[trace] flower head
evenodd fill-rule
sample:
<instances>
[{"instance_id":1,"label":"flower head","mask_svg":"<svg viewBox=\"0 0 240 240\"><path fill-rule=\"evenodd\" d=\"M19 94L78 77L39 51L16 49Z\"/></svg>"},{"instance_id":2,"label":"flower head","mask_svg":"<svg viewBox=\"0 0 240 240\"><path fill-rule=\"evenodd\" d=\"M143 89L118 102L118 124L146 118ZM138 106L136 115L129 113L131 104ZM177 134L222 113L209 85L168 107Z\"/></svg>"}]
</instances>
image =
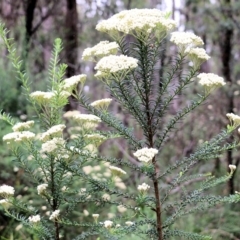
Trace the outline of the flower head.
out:
<instances>
[{"instance_id":1,"label":"flower head","mask_svg":"<svg viewBox=\"0 0 240 240\"><path fill-rule=\"evenodd\" d=\"M53 98L58 100L59 98L63 98L67 99L71 94L71 92L70 91L62 90L60 92L56 91L53 91L54 96L55 97Z\"/></svg>"},{"instance_id":2,"label":"flower head","mask_svg":"<svg viewBox=\"0 0 240 240\"><path fill-rule=\"evenodd\" d=\"M68 111L63 114L64 119L65 118L69 118L72 119L74 116L80 114L80 112L76 110L72 111Z\"/></svg>"},{"instance_id":3,"label":"flower head","mask_svg":"<svg viewBox=\"0 0 240 240\"><path fill-rule=\"evenodd\" d=\"M106 140L106 137L97 133L93 134L88 134L84 136L84 139L88 141L89 141L96 146L99 146L102 142Z\"/></svg>"},{"instance_id":4,"label":"flower head","mask_svg":"<svg viewBox=\"0 0 240 240\"><path fill-rule=\"evenodd\" d=\"M14 132L19 132L24 131L29 129L33 126L34 122L35 121L28 121L26 122L18 123L13 126L12 128Z\"/></svg>"},{"instance_id":5,"label":"flower head","mask_svg":"<svg viewBox=\"0 0 240 240\"><path fill-rule=\"evenodd\" d=\"M93 107L94 107L100 111L106 111L108 107L112 100L111 98L106 98L104 99L98 100L91 103L90 105Z\"/></svg>"},{"instance_id":6,"label":"flower head","mask_svg":"<svg viewBox=\"0 0 240 240\"><path fill-rule=\"evenodd\" d=\"M122 80L130 71L134 69L138 66L137 64L138 60L134 58L123 55L117 56L113 55L109 55L109 56L104 57L99 61L95 67L96 71L97 69L98 71L95 76L99 78L108 78L109 76L113 76L118 80Z\"/></svg>"},{"instance_id":7,"label":"flower head","mask_svg":"<svg viewBox=\"0 0 240 240\"><path fill-rule=\"evenodd\" d=\"M95 46L91 48L86 48L83 52L82 59L86 61L86 60L95 61L97 61L96 60L109 55L115 55L117 52L119 47L117 43L116 42L102 41Z\"/></svg>"},{"instance_id":8,"label":"flower head","mask_svg":"<svg viewBox=\"0 0 240 240\"><path fill-rule=\"evenodd\" d=\"M0 201L0 205L2 205L4 209L8 209L12 204L7 200L9 199L1 199Z\"/></svg>"},{"instance_id":9,"label":"flower head","mask_svg":"<svg viewBox=\"0 0 240 240\"><path fill-rule=\"evenodd\" d=\"M50 140L55 137L61 137L63 131L66 127L65 125L61 124L57 125L56 125L52 127L44 133L41 135L40 140L44 142L46 142L46 141Z\"/></svg>"},{"instance_id":10,"label":"flower head","mask_svg":"<svg viewBox=\"0 0 240 240\"><path fill-rule=\"evenodd\" d=\"M197 77L199 80L199 84L205 87L206 94L208 94L217 88L225 85L227 83L225 83L223 78L215 74L211 73L200 73Z\"/></svg>"},{"instance_id":11,"label":"flower head","mask_svg":"<svg viewBox=\"0 0 240 240\"><path fill-rule=\"evenodd\" d=\"M15 191L13 187L7 185L4 185L0 186L0 196L4 197L2 198L7 198L13 196Z\"/></svg>"},{"instance_id":12,"label":"flower head","mask_svg":"<svg viewBox=\"0 0 240 240\"><path fill-rule=\"evenodd\" d=\"M126 175L126 172L120 168L113 166L109 166L109 170L110 169L113 176L118 176L119 177L123 175Z\"/></svg>"},{"instance_id":13,"label":"flower head","mask_svg":"<svg viewBox=\"0 0 240 240\"><path fill-rule=\"evenodd\" d=\"M108 229L109 229L113 226L113 222L109 220L105 220L107 221L104 221L104 227Z\"/></svg>"},{"instance_id":14,"label":"flower head","mask_svg":"<svg viewBox=\"0 0 240 240\"><path fill-rule=\"evenodd\" d=\"M128 226L132 226L134 223L135 222L128 221L124 223Z\"/></svg>"},{"instance_id":15,"label":"flower head","mask_svg":"<svg viewBox=\"0 0 240 240\"><path fill-rule=\"evenodd\" d=\"M42 184L37 186L37 190L39 195L43 195L45 193L48 186L48 184Z\"/></svg>"},{"instance_id":16,"label":"flower head","mask_svg":"<svg viewBox=\"0 0 240 240\"><path fill-rule=\"evenodd\" d=\"M232 174L236 169L236 165L229 165L229 168Z\"/></svg>"},{"instance_id":17,"label":"flower head","mask_svg":"<svg viewBox=\"0 0 240 240\"><path fill-rule=\"evenodd\" d=\"M36 216L31 216L27 219L29 219L29 222L33 223L37 223L41 221L39 220L41 220L40 215L34 215Z\"/></svg>"},{"instance_id":18,"label":"flower head","mask_svg":"<svg viewBox=\"0 0 240 240\"><path fill-rule=\"evenodd\" d=\"M5 141L9 144L13 142L19 142L30 141L34 139L35 138L35 134L31 132L27 131L23 131L21 132L14 132L7 134L3 137L3 141Z\"/></svg>"},{"instance_id":19,"label":"flower head","mask_svg":"<svg viewBox=\"0 0 240 240\"><path fill-rule=\"evenodd\" d=\"M99 217L99 214L92 214L92 216L95 220L96 219Z\"/></svg>"},{"instance_id":20,"label":"flower head","mask_svg":"<svg viewBox=\"0 0 240 240\"><path fill-rule=\"evenodd\" d=\"M228 113L225 115L229 118L230 122L230 124L231 125L227 126L233 130L239 126L240 126L240 116L237 115L233 113ZM240 133L240 130L237 131Z\"/></svg>"},{"instance_id":21,"label":"flower head","mask_svg":"<svg viewBox=\"0 0 240 240\"><path fill-rule=\"evenodd\" d=\"M142 193L146 193L150 188L150 186L145 183L141 184L143 185L139 185L137 189Z\"/></svg>"},{"instance_id":22,"label":"flower head","mask_svg":"<svg viewBox=\"0 0 240 240\"><path fill-rule=\"evenodd\" d=\"M42 144L42 151L47 153L51 153L55 151L59 148L63 148L65 144L65 143L64 139L60 138L53 138L53 139L46 142Z\"/></svg>"},{"instance_id":23,"label":"flower head","mask_svg":"<svg viewBox=\"0 0 240 240\"><path fill-rule=\"evenodd\" d=\"M37 91L32 93L31 92L30 97L40 105L47 104L54 98L54 93L52 92L47 92Z\"/></svg>"},{"instance_id":24,"label":"flower head","mask_svg":"<svg viewBox=\"0 0 240 240\"><path fill-rule=\"evenodd\" d=\"M170 34L172 35L171 36L170 41L177 45L179 49L180 52L183 53L185 52L185 50L190 48L190 49L197 46L201 46L204 44L201 38L190 32L174 32Z\"/></svg>"},{"instance_id":25,"label":"flower head","mask_svg":"<svg viewBox=\"0 0 240 240\"><path fill-rule=\"evenodd\" d=\"M60 210L57 210L53 211L49 218L49 220L54 221L58 219L60 212Z\"/></svg>"},{"instance_id":26,"label":"flower head","mask_svg":"<svg viewBox=\"0 0 240 240\"><path fill-rule=\"evenodd\" d=\"M102 120L98 117L94 115L90 114L77 114L73 116L73 118L76 122L80 124L80 126L84 129L90 130L96 128L101 121Z\"/></svg>"},{"instance_id":27,"label":"flower head","mask_svg":"<svg viewBox=\"0 0 240 240\"><path fill-rule=\"evenodd\" d=\"M134 153L133 154L134 156L138 158L139 161L147 163L151 162L152 160L158 152L158 150L153 148L143 148L139 150L138 150Z\"/></svg>"},{"instance_id":28,"label":"flower head","mask_svg":"<svg viewBox=\"0 0 240 240\"><path fill-rule=\"evenodd\" d=\"M189 48L191 49L184 51L189 54L188 55L190 59L193 63L193 65L196 67L194 68L199 68L201 64L211 58L210 57L206 52L205 49L201 48Z\"/></svg>"},{"instance_id":29,"label":"flower head","mask_svg":"<svg viewBox=\"0 0 240 240\"><path fill-rule=\"evenodd\" d=\"M127 211L127 208L125 206L121 205L119 205L118 207L117 205L117 210L121 213L123 213Z\"/></svg>"},{"instance_id":30,"label":"flower head","mask_svg":"<svg viewBox=\"0 0 240 240\"><path fill-rule=\"evenodd\" d=\"M80 82L82 84L84 85L87 76L84 74L80 74L82 75L71 76L73 77L68 78L63 81L63 90L67 91L68 92L72 92Z\"/></svg>"},{"instance_id":31,"label":"flower head","mask_svg":"<svg viewBox=\"0 0 240 240\"><path fill-rule=\"evenodd\" d=\"M97 31L105 32L115 39L119 39L126 34L130 34L143 41L145 41L152 33L156 32L160 35L165 36L167 32L173 30L176 26L176 21L169 19L169 12L163 12L157 9L133 9L131 10L125 10L112 16L112 17L107 20L101 21L96 27Z\"/></svg>"}]
</instances>

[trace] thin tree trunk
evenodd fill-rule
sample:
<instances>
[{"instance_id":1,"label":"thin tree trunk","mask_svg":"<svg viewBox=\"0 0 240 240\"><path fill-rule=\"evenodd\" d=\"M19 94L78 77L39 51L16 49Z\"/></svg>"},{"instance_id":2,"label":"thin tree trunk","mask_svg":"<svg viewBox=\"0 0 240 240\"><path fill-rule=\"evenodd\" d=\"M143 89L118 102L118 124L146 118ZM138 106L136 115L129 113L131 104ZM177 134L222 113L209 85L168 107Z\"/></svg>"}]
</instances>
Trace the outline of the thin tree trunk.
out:
<instances>
[{"instance_id":1,"label":"thin tree trunk","mask_svg":"<svg viewBox=\"0 0 240 240\"><path fill-rule=\"evenodd\" d=\"M22 67L23 67L23 70L25 70L26 59L27 59L29 51L29 45L31 38L31 37L33 33L32 29L33 29L34 11L36 7L37 1L39 0L26 0L25 11L25 26L26 30L25 37L25 44L23 56L24 63Z\"/></svg>"},{"instance_id":2,"label":"thin tree trunk","mask_svg":"<svg viewBox=\"0 0 240 240\"><path fill-rule=\"evenodd\" d=\"M220 38L219 39L219 43L221 51L222 68L222 72L225 79L229 84L231 86L233 83L231 76L231 67L230 67L232 55L231 56L232 48L233 28L230 26L228 26L221 29L222 34ZM227 108L227 112L229 113L233 112L234 106L234 97L231 91L230 90L230 94L228 93L227 97L228 101ZM225 0L223 6L222 4L223 14L227 19L229 17L231 13L226 14L224 11L224 8L227 8L228 13L229 12L231 7L231 0ZM228 186L229 194L233 194L235 192L234 181L234 177L233 177L228 181ZM233 159L232 152L230 149L227 153L227 164L233 164Z\"/></svg>"},{"instance_id":3,"label":"thin tree trunk","mask_svg":"<svg viewBox=\"0 0 240 240\"><path fill-rule=\"evenodd\" d=\"M77 25L78 21L77 6L76 0L66 0L67 5L67 9L65 27L66 34L65 37L65 44L64 49L65 47L65 52L66 62L68 66L66 73L66 76L69 77L76 75L77 70L78 52L78 30ZM67 112L68 111L76 108L72 98L70 96L69 103L66 107Z\"/></svg>"}]
</instances>

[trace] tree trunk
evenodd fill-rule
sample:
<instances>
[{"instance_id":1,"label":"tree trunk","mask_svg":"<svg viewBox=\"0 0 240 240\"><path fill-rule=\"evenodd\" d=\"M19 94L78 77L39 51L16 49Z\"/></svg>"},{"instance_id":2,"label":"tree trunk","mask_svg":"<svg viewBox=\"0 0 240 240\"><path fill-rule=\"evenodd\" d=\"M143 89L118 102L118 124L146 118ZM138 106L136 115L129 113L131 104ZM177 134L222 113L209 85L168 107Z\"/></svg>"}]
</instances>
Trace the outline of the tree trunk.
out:
<instances>
[{"instance_id":1,"label":"tree trunk","mask_svg":"<svg viewBox=\"0 0 240 240\"><path fill-rule=\"evenodd\" d=\"M25 67L26 60L28 56L29 50L29 45L31 38L33 32L32 32L34 16L34 11L36 7L37 1L39 0L26 0L25 11L25 26L26 30L25 37L25 44L23 56L24 63L22 67L24 68L23 70L25 70Z\"/></svg>"},{"instance_id":2,"label":"tree trunk","mask_svg":"<svg viewBox=\"0 0 240 240\"><path fill-rule=\"evenodd\" d=\"M222 73L226 81L227 82L228 82L230 87L230 91L227 92L227 101L228 99L227 108L227 112L229 113L233 112L234 106L234 97L232 92L231 87L233 83L231 76L231 67L230 67L232 55L232 45L233 31L233 27L229 24L230 25L226 25L219 31L223 34L219 37L219 44L221 52L222 68ZM223 5L221 6L223 10L223 17L224 17L228 20L231 15L230 11L231 7L231 0L225 0ZM229 180L228 184L228 188L229 194L234 194L235 191L234 186L234 177L233 177ZM233 164L233 159L232 152L230 149L227 153L227 163L228 165Z\"/></svg>"},{"instance_id":3,"label":"tree trunk","mask_svg":"<svg viewBox=\"0 0 240 240\"><path fill-rule=\"evenodd\" d=\"M66 73L66 77L70 77L74 75L76 75L77 70L78 52L78 30L77 25L78 21L77 6L76 0L66 0L67 5L67 9L65 27L65 44L64 49L65 47L65 52L66 62L68 66ZM69 103L66 107L67 112L68 111L76 108L72 98L70 96Z\"/></svg>"}]
</instances>

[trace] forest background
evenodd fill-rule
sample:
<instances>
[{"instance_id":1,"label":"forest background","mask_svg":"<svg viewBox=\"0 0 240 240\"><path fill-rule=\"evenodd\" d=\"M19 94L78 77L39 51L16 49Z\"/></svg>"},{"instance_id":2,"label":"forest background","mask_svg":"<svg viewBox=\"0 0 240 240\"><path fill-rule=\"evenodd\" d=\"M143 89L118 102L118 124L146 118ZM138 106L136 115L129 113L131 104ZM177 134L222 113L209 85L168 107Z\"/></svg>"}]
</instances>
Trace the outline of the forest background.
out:
<instances>
[{"instance_id":1,"label":"forest background","mask_svg":"<svg viewBox=\"0 0 240 240\"><path fill-rule=\"evenodd\" d=\"M39 90L46 91L47 71L53 43L55 38L60 37L63 41L64 49L61 56L61 61L68 64L66 78L83 73L88 74L88 81L84 88L85 93L92 101L110 96L105 90L99 81L94 80L94 65L80 60L83 50L96 44L103 39L103 34L95 31L95 27L99 20L108 18L121 10L137 8L155 8L172 11L172 18L178 21L178 30L193 32L204 40L205 48L211 59L202 65L201 72L213 72L224 77L227 84L224 88L216 91L207 102L185 119L179 127L179 131L172 137L175 147L164 147L164 162L174 162L181 156L189 156L200 143L206 141L228 124L226 113L240 114L240 2L236 0L144 0L119 0L113 1L105 0L0 0L0 19L10 31L8 36L15 39L18 53L23 58L23 68L31 77L33 91ZM214 234L217 239L240 239L240 225L235 223L239 220L240 207L237 203L235 206L225 205L212 210L206 214L193 217L189 215L184 222L180 222L181 227L188 231ZM33 114L22 94L21 84L17 80L11 64L7 57L7 52L0 39L0 109L18 119L24 121L33 119ZM9 132L11 128L1 120L0 125L0 185L5 184L18 187L18 197L23 199L28 191L29 182L23 171L15 166L8 150L2 143L2 136ZM221 157L201 166L203 171L214 173L217 177L226 172L229 164L238 166L240 162L239 150L229 152ZM6 218L1 212L0 217L0 233L1 239L24 239L24 233L21 233L21 226L16 222ZM121 140L110 140L100 146L99 151L104 152L106 144L111 145L111 154L118 158L124 157L135 162L125 142ZM240 179L238 169L229 182L215 188L216 194L227 195L240 190L239 183ZM133 120L121 110L121 106L115 103L111 105L111 111L120 117L126 126ZM171 48L165 48L169 49L162 54L162 64L170 61L175 49ZM176 98L170 108L170 114L175 114L181 106L182 98ZM132 172L125 185L130 187L140 177ZM70 99L65 110L83 110ZM193 87L186 92L190 96L196 94L197 90ZM181 194L181 189L175 189ZM166 184L172 181L167 179ZM167 115L165 121L169 120ZM163 74L162 69L159 74ZM235 138L239 138L238 133Z\"/></svg>"}]
</instances>

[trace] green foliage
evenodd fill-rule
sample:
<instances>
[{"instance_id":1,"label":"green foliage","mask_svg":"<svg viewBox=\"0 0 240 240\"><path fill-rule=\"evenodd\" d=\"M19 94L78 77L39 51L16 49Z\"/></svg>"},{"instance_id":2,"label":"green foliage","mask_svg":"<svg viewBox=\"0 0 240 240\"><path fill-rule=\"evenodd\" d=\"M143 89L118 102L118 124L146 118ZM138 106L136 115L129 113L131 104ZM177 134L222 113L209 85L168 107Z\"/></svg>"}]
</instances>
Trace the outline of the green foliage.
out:
<instances>
[{"instance_id":1,"label":"green foliage","mask_svg":"<svg viewBox=\"0 0 240 240\"><path fill-rule=\"evenodd\" d=\"M29 94L30 90L28 78L26 74L27 73L22 72L22 61L17 54L17 51L14 45L14 43L13 39L7 37L8 31L5 27L4 24L0 23L0 35L9 53L8 57L12 64L15 71L17 75L17 79L19 80L27 94Z\"/></svg>"},{"instance_id":2,"label":"green foliage","mask_svg":"<svg viewBox=\"0 0 240 240\"><path fill-rule=\"evenodd\" d=\"M185 102L184 106L167 121L163 121L176 97L182 95L195 79L199 70L194 64L190 65L187 51L179 50L179 54L168 64L160 67L164 69L162 77L156 76L156 67L161 60L162 42L168 32L163 26L154 28L152 32L148 29L129 31L133 38L132 42L127 41L127 37L123 33L117 35L120 53L139 60L135 70L120 64L116 61L114 71L108 71L108 65L100 74L104 74L101 80L111 95L134 120L132 126L128 127L109 111L100 109L92 105L84 94L78 91L78 84L83 85L82 75L64 80L66 65L60 63L59 55L62 49L62 43L60 39L55 40L49 67L48 92L30 92L29 78L21 71L21 62L16 55L16 50L3 25L0 25L0 34L9 52L9 57L28 98L37 114L36 120L40 122L42 132L38 138L30 130L31 122L17 123L6 113L1 113L1 119L13 126L13 132L4 136L4 142L7 142L16 163L28 176L30 184L29 195L35 200L30 203L28 199L19 199L5 186L1 186L0 196L8 202L1 202L5 210L5 215L22 223L33 234L40 239L52 239L59 240L61 235L66 239L104 239L115 240L128 238L161 240L166 239L212 239L212 237L196 232L186 232L176 228L177 222L194 213L205 211L222 203L236 203L240 201L240 193L228 196L216 196L209 193L212 188L229 180L234 174L234 166L230 166L230 172L217 178L208 173L191 173L192 169L219 156L224 152L238 147L239 143L235 141L230 142L231 133L239 124L232 126L198 147L195 152L166 167L162 161L162 151L183 119L207 99L210 92L205 90L192 101ZM122 138L126 140L135 158L135 162L99 154L97 149L101 143L113 138ZM68 113L64 114L69 128L64 125L63 110L71 94L81 106L92 114ZM132 190L124 183L128 175L133 172L141 177L136 184L142 184ZM105 124L107 131L95 130L101 120ZM109 209L114 215L112 221L104 210ZM137 139L136 132L140 128L143 136ZM175 196L174 191L181 190L181 196ZM69 126L76 127L72 135ZM170 14L166 14L164 20L168 18ZM46 210L40 207L46 204ZM181 78L177 78L182 71Z\"/></svg>"}]
</instances>

